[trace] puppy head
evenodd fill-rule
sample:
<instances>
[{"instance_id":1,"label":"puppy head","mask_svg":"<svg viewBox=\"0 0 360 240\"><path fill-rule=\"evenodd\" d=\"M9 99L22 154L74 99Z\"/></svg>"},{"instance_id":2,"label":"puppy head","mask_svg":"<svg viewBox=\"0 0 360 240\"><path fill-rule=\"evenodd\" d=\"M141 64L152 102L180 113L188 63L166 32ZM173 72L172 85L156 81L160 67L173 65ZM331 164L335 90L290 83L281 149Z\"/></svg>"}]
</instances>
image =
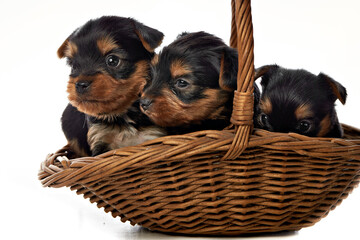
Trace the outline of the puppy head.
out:
<instances>
[{"instance_id":1,"label":"puppy head","mask_svg":"<svg viewBox=\"0 0 360 240\"><path fill-rule=\"evenodd\" d=\"M145 89L140 102L141 110L150 117L152 121L161 126L166 127L178 126L192 124L198 124L207 119L229 119L231 114L232 97L233 91L236 87L237 63L237 51L225 45L222 40L214 36L204 32L198 32L194 33L185 33L181 35L172 43L161 51L153 63L152 74L152 81Z\"/></svg>"},{"instance_id":2,"label":"puppy head","mask_svg":"<svg viewBox=\"0 0 360 240\"><path fill-rule=\"evenodd\" d=\"M261 84L263 90L259 106L260 112L256 120L256 126L270 131L283 132L294 132L309 136L328 137L342 137L342 131L335 111L334 102L338 99L345 104L347 94L345 88L339 83L322 73L317 76L310 73L304 70L290 70L282 68L276 65L267 65L256 70L255 78L262 77Z\"/></svg>"},{"instance_id":3,"label":"puppy head","mask_svg":"<svg viewBox=\"0 0 360 240\"><path fill-rule=\"evenodd\" d=\"M140 92L145 84L149 75L149 63L154 54L154 49L161 43L163 36L161 32L146 26L132 19L112 16L97 19L88 21L85 25L81 27L72 33L59 48L57 53L60 58L66 57L71 68L70 81L69 79L67 90L70 103L80 111L93 116L99 117L103 117L120 114L127 110L132 103L139 97Z\"/></svg>"}]
</instances>

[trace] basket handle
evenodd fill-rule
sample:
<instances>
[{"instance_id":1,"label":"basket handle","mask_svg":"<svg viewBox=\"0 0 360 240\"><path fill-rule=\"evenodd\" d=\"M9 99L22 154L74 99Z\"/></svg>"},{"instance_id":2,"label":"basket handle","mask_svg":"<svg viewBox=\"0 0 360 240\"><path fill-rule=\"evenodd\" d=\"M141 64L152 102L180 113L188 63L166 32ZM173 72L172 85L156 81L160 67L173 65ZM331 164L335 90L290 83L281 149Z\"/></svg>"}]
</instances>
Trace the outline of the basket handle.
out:
<instances>
[{"instance_id":1,"label":"basket handle","mask_svg":"<svg viewBox=\"0 0 360 240\"><path fill-rule=\"evenodd\" d=\"M241 154L246 148L248 144L249 138L253 125L253 108L254 100L253 96L254 88L254 49L253 30L251 12L251 0L231 0L232 12L231 33L230 46L238 49L238 64L237 89L234 93L233 108L231 123L235 125L235 137L228 151L224 156L223 159L234 159L241 155Z\"/></svg>"}]
</instances>

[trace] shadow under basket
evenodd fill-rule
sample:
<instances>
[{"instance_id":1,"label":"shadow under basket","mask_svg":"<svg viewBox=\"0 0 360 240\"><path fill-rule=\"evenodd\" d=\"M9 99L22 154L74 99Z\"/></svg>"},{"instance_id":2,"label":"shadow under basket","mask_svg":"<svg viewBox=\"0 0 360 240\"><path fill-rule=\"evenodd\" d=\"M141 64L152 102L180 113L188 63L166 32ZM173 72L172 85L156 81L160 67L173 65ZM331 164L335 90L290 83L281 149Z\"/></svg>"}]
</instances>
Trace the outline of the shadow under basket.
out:
<instances>
[{"instance_id":1,"label":"shadow under basket","mask_svg":"<svg viewBox=\"0 0 360 240\"><path fill-rule=\"evenodd\" d=\"M231 120L233 127L222 131L209 130L180 135L163 137L135 146L118 149L95 157L67 159L67 146L54 154L50 154L42 164L39 173L39 178L44 187L69 187L112 215L132 224L137 224L154 231L173 233L211 235L233 235L293 231L313 225L343 201L359 182L360 176L360 130L343 124L345 135L343 139L327 138L314 138L292 133L277 133L256 129L252 130L252 96L254 80L253 45L250 0L232 0L232 20L230 45L238 49L239 58L238 88L235 92L233 114Z\"/></svg>"}]
</instances>

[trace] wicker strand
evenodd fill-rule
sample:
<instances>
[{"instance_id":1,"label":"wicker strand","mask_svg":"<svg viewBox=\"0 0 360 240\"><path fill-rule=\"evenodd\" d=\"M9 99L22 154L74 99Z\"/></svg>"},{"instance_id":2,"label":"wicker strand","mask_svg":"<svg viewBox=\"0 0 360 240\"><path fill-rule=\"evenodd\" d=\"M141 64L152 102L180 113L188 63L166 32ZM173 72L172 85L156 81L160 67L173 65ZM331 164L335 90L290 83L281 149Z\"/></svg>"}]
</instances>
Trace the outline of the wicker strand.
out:
<instances>
[{"instance_id":1,"label":"wicker strand","mask_svg":"<svg viewBox=\"0 0 360 240\"><path fill-rule=\"evenodd\" d=\"M254 101L253 94L250 92L244 92L246 93L235 91L234 97L232 118L231 119L231 123L235 124L236 125L252 125L253 121L252 122L253 112L253 107Z\"/></svg>"},{"instance_id":2,"label":"wicker strand","mask_svg":"<svg viewBox=\"0 0 360 240\"><path fill-rule=\"evenodd\" d=\"M229 151L224 155L223 159L236 159L247 147L252 127L253 109L253 100L250 100L253 96L254 69L253 38L251 11L251 5L250 0L234 0L232 3L232 30L231 34L230 45L238 47L238 54L239 58L238 65L237 90L234 95L233 114L232 112L231 123L235 124L236 134Z\"/></svg>"},{"instance_id":3,"label":"wicker strand","mask_svg":"<svg viewBox=\"0 0 360 240\"><path fill-rule=\"evenodd\" d=\"M232 0L231 2L232 16L231 29L230 46L233 48L237 48L237 30L235 18L235 0Z\"/></svg>"}]
</instances>

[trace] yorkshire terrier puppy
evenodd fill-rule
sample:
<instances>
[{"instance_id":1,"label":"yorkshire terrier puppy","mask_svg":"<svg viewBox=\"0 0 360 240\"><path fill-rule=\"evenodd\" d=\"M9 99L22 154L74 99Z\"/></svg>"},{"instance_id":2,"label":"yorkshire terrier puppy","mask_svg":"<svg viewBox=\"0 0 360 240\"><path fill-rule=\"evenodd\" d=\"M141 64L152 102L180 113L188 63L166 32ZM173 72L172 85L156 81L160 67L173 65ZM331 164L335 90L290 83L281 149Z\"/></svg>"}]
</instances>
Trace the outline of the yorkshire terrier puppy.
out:
<instances>
[{"instance_id":1,"label":"yorkshire terrier puppy","mask_svg":"<svg viewBox=\"0 0 360 240\"><path fill-rule=\"evenodd\" d=\"M133 19L111 16L105 16L94 20L90 20L71 34L58 49L59 58L67 58L68 65L72 68L67 88L69 103L62 116L62 127L69 144L74 151L74 156L98 155L109 150L136 144L164 135L164 131L160 128L155 126L139 109L139 97L142 90L149 79L150 73L150 62L154 55L154 49L160 45L164 35L157 30L144 25Z\"/></svg>"},{"instance_id":2,"label":"yorkshire terrier puppy","mask_svg":"<svg viewBox=\"0 0 360 240\"><path fill-rule=\"evenodd\" d=\"M233 99L233 93L237 85L238 55L237 50L229 47L220 39L210 34L203 32L197 32L193 33L183 33L172 43L166 47L165 46L153 62L151 83L146 86L140 101L141 110L155 123L160 126L166 127L170 134L177 133L177 129L181 133L189 131L208 129L222 129L230 124L230 119L232 111ZM258 88L255 91L255 100L259 97Z\"/></svg>"},{"instance_id":3,"label":"yorkshire terrier puppy","mask_svg":"<svg viewBox=\"0 0 360 240\"><path fill-rule=\"evenodd\" d=\"M255 122L255 126L271 131L280 132L293 132L313 137L334 137L339 138L343 136L343 132L336 113L334 103L338 98L342 104L345 104L347 95L346 89L342 85L325 74L321 73L317 76L304 70L294 70L286 69L276 65L266 65L257 69L255 78L261 77L262 92L259 107L259 113Z\"/></svg>"}]
</instances>

